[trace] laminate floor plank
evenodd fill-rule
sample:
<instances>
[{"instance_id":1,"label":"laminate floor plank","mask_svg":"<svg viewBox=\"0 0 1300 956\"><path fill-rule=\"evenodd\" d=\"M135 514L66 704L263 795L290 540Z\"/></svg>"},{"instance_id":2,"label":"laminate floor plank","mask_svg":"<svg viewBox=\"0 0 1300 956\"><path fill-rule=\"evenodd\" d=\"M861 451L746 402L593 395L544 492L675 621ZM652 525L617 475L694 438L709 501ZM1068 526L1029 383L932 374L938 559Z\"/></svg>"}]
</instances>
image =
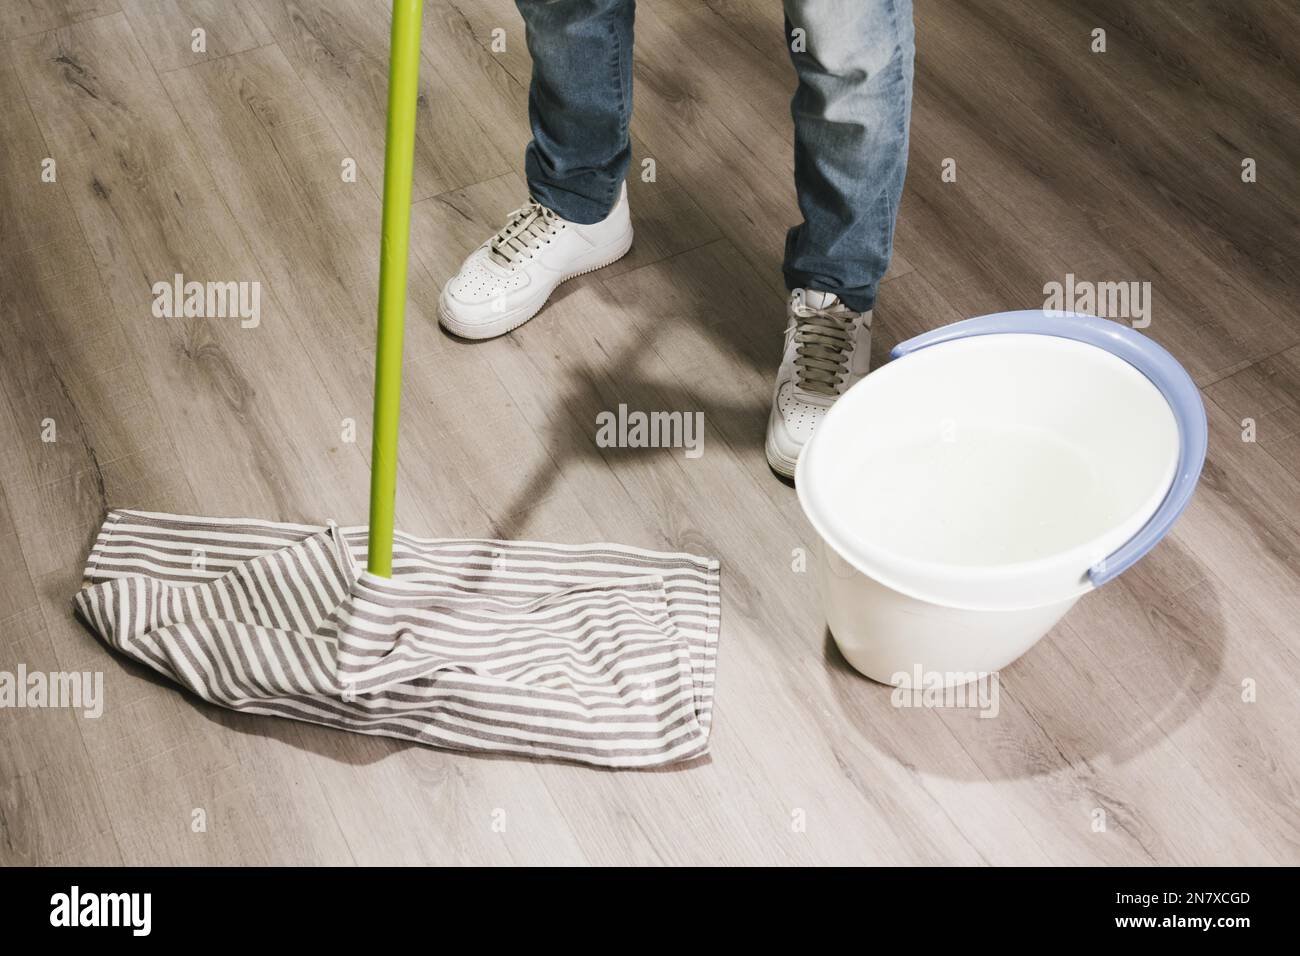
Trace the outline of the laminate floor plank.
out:
<instances>
[{"instance_id":1,"label":"laminate floor plank","mask_svg":"<svg viewBox=\"0 0 1300 956\"><path fill-rule=\"evenodd\" d=\"M162 72L178 69L272 43L273 38L249 0L119 0L136 36L156 70Z\"/></svg>"},{"instance_id":2,"label":"laminate floor plank","mask_svg":"<svg viewBox=\"0 0 1300 956\"><path fill-rule=\"evenodd\" d=\"M80 701L86 705L80 713L66 709L17 709L10 704L0 710L0 734L6 742L5 760L0 761L0 865L42 865L70 852L87 862L111 865L121 861L94 765L88 757L78 722L93 718L103 699ZM0 490L0 581L5 587L0 599L0 668L14 681L31 674L50 674L67 670L53 648L42 617L37 591L25 561L23 543L10 514L29 503ZM19 442L18 429L5 396L0 392L0 437L9 442ZM6 475L5 488L17 491L19 484Z\"/></svg>"},{"instance_id":3,"label":"laminate floor plank","mask_svg":"<svg viewBox=\"0 0 1300 956\"><path fill-rule=\"evenodd\" d=\"M9 0L0 6L0 40L36 34L47 30L119 11L121 0Z\"/></svg>"},{"instance_id":4,"label":"laminate floor plank","mask_svg":"<svg viewBox=\"0 0 1300 956\"><path fill-rule=\"evenodd\" d=\"M361 176L377 188L382 181L389 28L385 5L363 0L304 4L286 0L248 0L295 69L311 97L338 134ZM438 65L424 57L418 102L413 198L417 200L506 172L509 166L486 133L474 111L478 104L466 105L449 85Z\"/></svg>"},{"instance_id":5,"label":"laminate floor plank","mask_svg":"<svg viewBox=\"0 0 1300 956\"><path fill-rule=\"evenodd\" d=\"M1239 424L1241 440L1255 442L1288 471L1296 480L1300 480L1300 347L1293 347L1256 363L1207 387L1204 393Z\"/></svg>"},{"instance_id":6,"label":"laminate floor plank","mask_svg":"<svg viewBox=\"0 0 1300 956\"><path fill-rule=\"evenodd\" d=\"M1173 347L1203 384L1295 343L1296 331L1286 312L1287 292L1295 281L1281 237L1296 228L1289 204L1269 201L1266 193L1241 182L1239 157L1228 169L1212 167L1199 143L1215 129L1202 115L1213 115L1202 83L1183 92L1186 107L1202 117L1197 126L1163 120L1169 110L1134 88L1137 73L1071 39L1088 33L1090 21L1073 9L1067 14L1009 2L1000 9L919 5L918 28L950 70L928 71L938 89L937 104L954 103L954 86L960 82L962 114L985 119L982 127L1006 142L1004 163L984 164L984 169L1013 168L1032 155L1051 181L1066 184L1081 214L1028 202L1018 217L1030 233L1060 221L1061 239L1052 244L1062 265L1042 279L1062 281L1064 270L1093 281L1150 281L1153 300L1151 335ZM914 138L926 125L925 85L919 83ZM984 253L1011 266L1018 260L1012 251L993 244ZM1015 104L1022 108L1015 126L1002 126L993 120ZM1109 197L1123 197L1125 204L1106 216L1098 211ZM934 159L921 165L920 186L934 177ZM1254 209L1254 215L1224 215L1228 206ZM1025 190L1014 183L996 195L1023 195ZM1073 149L1060 149L1063 134L1072 136ZM967 254L963 248L943 250L956 258ZM902 220L912 211L905 202Z\"/></svg>"}]
</instances>

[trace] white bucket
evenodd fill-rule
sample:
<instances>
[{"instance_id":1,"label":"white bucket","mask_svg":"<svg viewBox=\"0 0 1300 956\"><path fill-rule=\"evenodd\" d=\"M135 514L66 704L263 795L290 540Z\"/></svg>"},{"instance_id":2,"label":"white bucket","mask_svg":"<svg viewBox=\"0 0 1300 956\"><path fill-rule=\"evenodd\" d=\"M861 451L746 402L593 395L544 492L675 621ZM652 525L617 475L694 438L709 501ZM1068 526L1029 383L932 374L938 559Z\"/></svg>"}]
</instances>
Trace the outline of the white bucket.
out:
<instances>
[{"instance_id":1,"label":"white bucket","mask_svg":"<svg viewBox=\"0 0 1300 956\"><path fill-rule=\"evenodd\" d=\"M910 687L919 672L927 683L957 684L996 671L1026 652L1087 592L1132 564L1167 531L1193 490L1205 453L1205 416L1195 385L1166 351L1126 327L1092 317L1030 311L981 317L928 333L894 349L896 359L868 376L836 402L801 454L796 477L800 502L824 544L818 574L827 621L841 651L854 668L881 682Z\"/></svg>"}]
</instances>

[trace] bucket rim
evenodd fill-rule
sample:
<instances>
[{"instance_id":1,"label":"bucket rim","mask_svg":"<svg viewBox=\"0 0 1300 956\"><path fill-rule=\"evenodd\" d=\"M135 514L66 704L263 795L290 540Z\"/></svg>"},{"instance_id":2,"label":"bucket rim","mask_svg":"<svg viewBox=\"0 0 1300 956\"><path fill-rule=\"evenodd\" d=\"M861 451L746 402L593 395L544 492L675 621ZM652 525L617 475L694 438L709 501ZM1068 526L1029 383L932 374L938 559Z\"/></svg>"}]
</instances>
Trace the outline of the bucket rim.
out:
<instances>
[{"instance_id":1,"label":"bucket rim","mask_svg":"<svg viewBox=\"0 0 1300 956\"><path fill-rule=\"evenodd\" d=\"M1039 334L1095 347L1142 375L1167 404L1178 432L1177 459L1152 504L1144 505L1115 527L1132 526L1133 515L1142 514L1142 522L1116 549L1114 539L1106 546L1110 553L1098 555L1097 537L1046 557L985 566L925 561L877 548L834 526L810 498L808 469L826 422L822 422L805 447L796 468L796 489L802 509L825 545L850 566L875 581L913 599L938 606L966 610L1024 610L1075 600L1126 569L1163 537L1189 499L1203 464L1207 435L1204 409L1198 391L1181 365L1159 345L1126 326L1090 315L1025 310L978 317L936 329L899 344L891 352L892 361L876 371L896 365L899 359L934 345L950 343L978 336ZM1055 566L1064 574L1076 560L1081 568L1075 584L1044 599L973 601L968 597L941 596L905 582L908 578L919 582L935 576L951 579L958 591L1004 582Z\"/></svg>"}]
</instances>

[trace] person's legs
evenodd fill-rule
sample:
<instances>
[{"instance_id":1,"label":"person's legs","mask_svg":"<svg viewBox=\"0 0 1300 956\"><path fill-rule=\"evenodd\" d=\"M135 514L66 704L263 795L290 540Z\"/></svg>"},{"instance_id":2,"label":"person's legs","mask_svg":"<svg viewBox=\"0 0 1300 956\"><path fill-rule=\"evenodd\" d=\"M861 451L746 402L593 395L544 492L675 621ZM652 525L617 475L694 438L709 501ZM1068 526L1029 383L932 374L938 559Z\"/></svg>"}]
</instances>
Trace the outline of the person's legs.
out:
<instances>
[{"instance_id":1,"label":"person's legs","mask_svg":"<svg viewBox=\"0 0 1300 956\"><path fill-rule=\"evenodd\" d=\"M635 0L515 0L526 25L528 46L533 64L528 111L533 137L524 156L529 191L534 199L572 223L590 224L604 219L617 202L630 159L629 123L632 107L632 55Z\"/></svg>"},{"instance_id":2,"label":"person's legs","mask_svg":"<svg viewBox=\"0 0 1300 956\"><path fill-rule=\"evenodd\" d=\"M873 308L878 285L890 262L895 222L905 174L913 74L914 40L911 0L784 0L787 38L799 83L791 105L795 129L795 182L804 222L788 231L784 269L787 286L835 293L850 309L863 313Z\"/></svg>"},{"instance_id":3,"label":"person's legs","mask_svg":"<svg viewBox=\"0 0 1300 956\"><path fill-rule=\"evenodd\" d=\"M793 478L801 451L834 401L869 372L871 320L879 283L887 270L906 165L914 50L910 0L785 0L787 37L799 83L791 105L795 128L795 181L803 222L787 234L784 274L791 293L783 355L776 379L766 438L767 461L778 474Z\"/></svg>"},{"instance_id":4,"label":"person's legs","mask_svg":"<svg viewBox=\"0 0 1300 956\"><path fill-rule=\"evenodd\" d=\"M624 181L629 163L634 0L515 0L525 21L533 68L528 108L534 138L525 151L525 165L530 197L487 242L471 253L440 293L439 321L447 331L464 338L481 339L505 334L537 314L559 283L613 263L628 251L634 239Z\"/></svg>"}]
</instances>

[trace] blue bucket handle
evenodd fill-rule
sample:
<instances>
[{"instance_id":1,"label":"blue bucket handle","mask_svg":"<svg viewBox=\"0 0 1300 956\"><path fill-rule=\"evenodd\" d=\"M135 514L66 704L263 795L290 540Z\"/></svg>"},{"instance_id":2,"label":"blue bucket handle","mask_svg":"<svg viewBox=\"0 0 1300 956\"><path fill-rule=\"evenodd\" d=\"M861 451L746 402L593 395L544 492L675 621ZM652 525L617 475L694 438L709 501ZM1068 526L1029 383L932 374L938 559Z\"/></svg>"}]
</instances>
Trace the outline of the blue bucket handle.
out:
<instances>
[{"instance_id":1,"label":"blue bucket handle","mask_svg":"<svg viewBox=\"0 0 1300 956\"><path fill-rule=\"evenodd\" d=\"M1198 388L1181 364L1158 343L1119 323L1086 314L1037 310L1020 310L982 316L960 321L922 334L896 345L889 353L893 360L937 344L974 336L992 334L1044 334L1073 340L1099 347L1124 360L1146 376L1162 394L1173 411L1179 433L1178 467L1168 492L1149 520L1126 543L1088 569L1088 577L1096 588L1130 568L1162 539L1191 499L1203 466L1207 447L1207 418Z\"/></svg>"}]
</instances>

